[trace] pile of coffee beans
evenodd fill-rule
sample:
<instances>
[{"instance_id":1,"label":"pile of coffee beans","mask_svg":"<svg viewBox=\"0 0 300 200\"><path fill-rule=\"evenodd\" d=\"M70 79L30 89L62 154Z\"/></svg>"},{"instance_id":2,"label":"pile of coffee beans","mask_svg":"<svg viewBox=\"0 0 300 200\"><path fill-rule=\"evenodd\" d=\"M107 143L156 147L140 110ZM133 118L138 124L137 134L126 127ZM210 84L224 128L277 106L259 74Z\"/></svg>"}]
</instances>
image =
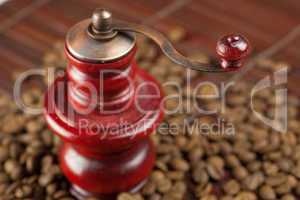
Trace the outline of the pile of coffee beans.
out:
<instances>
[{"instance_id":1,"label":"pile of coffee beans","mask_svg":"<svg viewBox=\"0 0 300 200\"><path fill-rule=\"evenodd\" d=\"M179 106L178 99L169 99L166 103L166 108L170 110L179 107L179 111L166 115L164 124L179 124L181 128L174 132L169 131L166 133L158 130L151 136L157 150L157 158L155 167L145 186L137 194L123 193L118 195L117 200L192 200L196 199L207 200L270 200L274 199L295 200L300 198L300 146L299 97L288 95L288 128L286 133L281 133L266 125L250 110L250 92L255 83L254 81L239 81L226 91L226 100L200 98L206 95L215 95L217 89L208 84L204 85L197 90L198 98L194 101L194 94L187 91L193 90L199 81L206 79L206 75L191 71L192 83L187 85L186 70L169 62L165 56L161 56L155 46L144 39L141 39L137 58L141 67L145 68L162 83L172 80L180 84L182 100ZM69 192L70 185L61 172L59 168L56 154L61 143L47 128L43 117L25 114L5 95L1 93L0 101L0 199L27 199L50 200L54 199L67 200L75 199ZM257 93L253 103L254 110L271 118L275 115L274 110L275 106L279 106L283 103L276 101L275 94L271 88ZM65 68L66 62L63 53L63 44L58 42L53 50L45 55L44 62L45 67L54 67L59 70ZM31 89L23 93L23 100L28 105L41 107L43 90L37 89ZM258 66L271 72L285 64L267 60L259 61ZM202 114L186 105L196 104L204 110L218 110L213 114ZM195 59L205 62L211 61L208 57L200 53L190 55ZM163 88L166 95L179 93L177 88L171 86ZM178 31L171 36L176 40L182 37L182 33ZM190 129L196 124L207 124L205 128ZM209 129L210 125L214 125L214 129Z\"/></svg>"}]
</instances>

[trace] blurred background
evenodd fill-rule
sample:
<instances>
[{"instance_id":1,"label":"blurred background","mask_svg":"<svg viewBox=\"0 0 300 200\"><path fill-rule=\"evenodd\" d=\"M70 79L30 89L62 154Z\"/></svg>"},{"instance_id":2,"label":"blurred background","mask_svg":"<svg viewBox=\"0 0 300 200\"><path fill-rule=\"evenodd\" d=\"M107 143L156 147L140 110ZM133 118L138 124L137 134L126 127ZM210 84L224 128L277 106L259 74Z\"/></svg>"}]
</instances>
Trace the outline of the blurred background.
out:
<instances>
[{"instance_id":1,"label":"blurred background","mask_svg":"<svg viewBox=\"0 0 300 200\"><path fill-rule=\"evenodd\" d=\"M298 34L297 26L300 22L300 3L296 0L230 0L226 1L208 0L122 0L6 0L2 0L0 8L0 88L10 92L15 73L34 67L40 67L43 55L59 41L63 41L66 33L70 27L80 20L88 18L96 7L104 7L112 11L115 17L126 20L150 25L165 33L170 37L179 37L184 31L184 39L178 40L176 47L183 51L199 50L214 56L216 41L225 34L236 32L244 35L249 38L253 47L253 56L275 45L289 33L292 38L277 48L268 55L272 59L284 61L291 65L291 72L289 78L290 89L300 93L297 89L300 59L299 53L300 41Z\"/></svg>"}]
</instances>

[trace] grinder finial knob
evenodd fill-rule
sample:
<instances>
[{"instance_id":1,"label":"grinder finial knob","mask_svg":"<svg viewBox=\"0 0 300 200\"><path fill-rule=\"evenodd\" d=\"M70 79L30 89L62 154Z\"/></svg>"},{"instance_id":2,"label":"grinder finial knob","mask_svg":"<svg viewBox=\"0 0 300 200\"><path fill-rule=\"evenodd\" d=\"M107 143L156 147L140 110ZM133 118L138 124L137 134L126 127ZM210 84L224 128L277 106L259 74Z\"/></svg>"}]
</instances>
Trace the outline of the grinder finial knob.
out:
<instances>
[{"instance_id":1,"label":"grinder finial knob","mask_svg":"<svg viewBox=\"0 0 300 200\"><path fill-rule=\"evenodd\" d=\"M232 35L229 35L225 36L218 41L216 49L217 53L221 60L220 64L222 68L229 70L233 70L238 68L242 66L243 62L250 52L250 45L248 40L244 37L240 35L230 34Z\"/></svg>"},{"instance_id":2,"label":"grinder finial knob","mask_svg":"<svg viewBox=\"0 0 300 200\"><path fill-rule=\"evenodd\" d=\"M101 9L95 9L92 16L92 25L95 30L99 32L106 32L111 30L112 18L112 14L108 10L99 8Z\"/></svg>"}]
</instances>

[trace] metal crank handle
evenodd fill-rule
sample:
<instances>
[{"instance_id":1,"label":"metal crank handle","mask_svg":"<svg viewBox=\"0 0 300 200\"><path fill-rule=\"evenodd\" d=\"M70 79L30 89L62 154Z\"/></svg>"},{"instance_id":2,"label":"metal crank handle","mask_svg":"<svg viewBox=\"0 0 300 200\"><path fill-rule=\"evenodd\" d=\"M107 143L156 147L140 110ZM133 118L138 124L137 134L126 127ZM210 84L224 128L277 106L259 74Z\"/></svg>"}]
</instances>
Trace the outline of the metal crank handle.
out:
<instances>
[{"instance_id":1,"label":"metal crank handle","mask_svg":"<svg viewBox=\"0 0 300 200\"><path fill-rule=\"evenodd\" d=\"M171 60L175 63L184 67L199 71L208 72L226 72L236 70L242 67L245 59L250 53L250 45L248 40L244 37L240 35L236 34L227 35L222 38L217 42L216 51L219 58L219 63L215 64L206 63L202 63L188 58L179 53L173 46L172 44L163 34L156 30L145 25L132 23L118 20L112 20L112 14L106 10L102 9L96 9L94 13L92 18L92 22L90 30L100 37L106 39L106 37L112 37L118 32L133 32L140 33L148 37L154 41L161 49L164 54Z\"/></svg>"}]
</instances>

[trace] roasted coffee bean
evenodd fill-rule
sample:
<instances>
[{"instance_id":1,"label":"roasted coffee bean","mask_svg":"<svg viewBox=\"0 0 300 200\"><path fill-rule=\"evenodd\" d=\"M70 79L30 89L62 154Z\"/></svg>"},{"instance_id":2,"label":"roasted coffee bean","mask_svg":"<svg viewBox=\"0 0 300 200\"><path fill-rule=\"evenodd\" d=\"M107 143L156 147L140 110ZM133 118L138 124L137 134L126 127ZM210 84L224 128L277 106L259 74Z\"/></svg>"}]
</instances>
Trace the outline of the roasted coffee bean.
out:
<instances>
[{"instance_id":1,"label":"roasted coffee bean","mask_svg":"<svg viewBox=\"0 0 300 200\"><path fill-rule=\"evenodd\" d=\"M9 158L9 151L7 147L1 146L0 147L0 162L2 162Z\"/></svg>"},{"instance_id":2,"label":"roasted coffee bean","mask_svg":"<svg viewBox=\"0 0 300 200\"><path fill-rule=\"evenodd\" d=\"M255 193L243 191L243 192L238 193L234 199L235 200L256 200L258 199L256 194Z\"/></svg>"},{"instance_id":3,"label":"roasted coffee bean","mask_svg":"<svg viewBox=\"0 0 300 200\"><path fill-rule=\"evenodd\" d=\"M155 193L153 194L149 197L149 200L161 200L162 199L160 194Z\"/></svg>"},{"instance_id":4,"label":"roasted coffee bean","mask_svg":"<svg viewBox=\"0 0 300 200\"><path fill-rule=\"evenodd\" d=\"M226 165L233 168L235 167L239 167L240 166L240 162L238 158L233 154L230 154L225 157Z\"/></svg>"},{"instance_id":5,"label":"roasted coffee bean","mask_svg":"<svg viewBox=\"0 0 300 200\"><path fill-rule=\"evenodd\" d=\"M165 179L160 180L156 183L157 185L157 190L162 193L166 193L167 192L171 189L172 185L172 183L169 179L165 178Z\"/></svg>"},{"instance_id":6,"label":"roasted coffee bean","mask_svg":"<svg viewBox=\"0 0 300 200\"><path fill-rule=\"evenodd\" d=\"M209 179L209 177L205 169L204 169L197 167L199 168L194 169L193 173L193 177L194 181L200 184L204 184L208 183Z\"/></svg>"},{"instance_id":7,"label":"roasted coffee bean","mask_svg":"<svg viewBox=\"0 0 300 200\"><path fill-rule=\"evenodd\" d=\"M231 196L228 195L220 197L220 200L231 200L235 199Z\"/></svg>"},{"instance_id":8,"label":"roasted coffee bean","mask_svg":"<svg viewBox=\"0 0 300 200\"><path fill-rule=\"evenodd\" d=\"M179 158L175 159L172 161L172 165L174 169L181 171L185 171L189 170L189 167L188 162L183 159L177 159Z\"/></svg>"},{"instance_id":9,"label":"roasted coffee bean","mask_svg":"<svg viewBox=\"0 0 300 200\"><path fill-rule=\"evenodd\" d=\"M230 180L224 184L224 192L225 190L226 194L233 195L237 194L239 192L240 188L240 184L235 180Z\"/></svg>"},{"instance_id":10,"label":"roasted coffee bean","mask_svg":"<svg viewBox=\"0 0 300 200\"><path fill-rule=\"evenodd\" d=\"M263 165L264 171L266 175L271 175L269 176L275 175L277 174L279 170L277 165L269 162L264 162Z\"/></svg>"},{"instance_id":11,"label":"roasted coffee bean","mask_svg":"<svg viewBox=\"0 0 300 200\"><path fill-rule=\"evenodd\" d=\"M36 169L37 170L39 162L38 164L38 158L34 156L28 156L26 159L26 164L25 162L26 168L26 169L29 173L33 173Z\"/></svg>"},{"instance_id":12,"label":"roasted coffee bean","mask_svg":"<svg viewBox=\"0 0 300 200\"><path fill-rule=\"evenodd\" d=\"M259 190L259 194L262 199L271 200L276 199L276 195L272 187L268 185L265 185L261 186Z\"/></svg>"},{"instance_id":13,"label":"roasted coffee bean","mask_svg":"<svg viewBox=\"0 0 300 200\"><path fill-rule=\"evenodd\" d=\"M258 161L255 161L248 163L246 167L247 167L247 169L251 172L255 172L260 170L262 164L260 164L262 163Z\"/></svg>"},{"instance_id":14,"label":"roasted coffee bean","mask_svg":"<svg viewBox=\"0 0 300 200\"><path fill-rule=\"evenodd\" d=\"M199 161L202 157L204 153L204 151L200 148L196 148L192 149L189 153L189 159L191 162L195 162Z\"/></svg>"},{"instance_id":15,"label":"roasted coffee bean","mask_svg":"<svg viewBox=\"0 0 300 200\"><path fill-rule=\"evenodd\" d=\"M248 175L248 173L247 169L242 166L237 166L239 167L236 167L233 169L233 173L236 178L240 180L241 180L245 179Z\"/></svg>"},{"instance_id":16,"label":"roasted coffee bean","mask_svg":"<svg viewBox=\"0 0 300 200\"><path fill-rule=\"evenodd\" d=\"M8 183L10 179L8 175L5 173L0 173L0 184L7 183Z\"/></svg>"},{"instance_id":17,"label":"roasted coffee bean","mask_svg":"<svg viewBox=\"0 0 300 200\"><path fill-rule=\"evenodd\" d=\"M50 195L54 194L55 193L57 189L57 185L53 183L54 184L51 184L47 185L46 190L47 194Z\"/></svg>"},{"instance_id":18,"label":"roasted coffee bean","mask_svg":"<svg viewBox=\"0 0 300 200\"><path fill-rule=\"evenodd\" d=\"M292 189L290 185L288 184L283 184L281 185L276 187L275 189L276 193L280 195L289 193L291 190Z\"/></svg>"},{"instance_id":19,"label":"roasted coffee bean","mask_svg":"<svg viewBox=\"0 0 300 200\"><path fill-rule=\"evenodd\" d=\"M29 197L31 195L32 191L32 187L28 185L24 185L16 189L15 194L16 197L18 198L22 198Z\"/></svg>"},{"instance_id":20,"label":"roasted coffee bean","mask_svg":"<svg viewBox=\"0 0 300 200\"><path fill-rule=\"evenodd\" d=\"M186 191L186 185L182 182L178 182L174 183L174 184L170 190L163 198L164 199L180 200L184 198L184 195Z\"/></svg>"},{"instance_id":21,"label":"roasted coffee bean","mask_svg":"<svg viewBox=\"0 0 300 200\"><path fill-rule=\"evenodd\" d=\"M174 180L180 180L184 179L185 175L183 171L169 171L169 173L168 171L166 175L169 179Z\"/></svg>"},{"instance_id":22,"label":"roasted coffee bean","mask_svg":"<svg viewBox=\"0 0 300 200\"><path fill-rule=\"evenodd\" d=\"M4 195L7 190L8 186L8 184L2 183L0 185L0 195Z\"/></svg>"},{"instance_id":23,"label":"roasted coffee bean","mask_svg":"<svg viewBox=\"0 0 300 200\"><path fill-rule=\"evenodd\" d=\"M151 176L151 180L154 180L152 181L157 182L166 178L165 174L161 171L157 170L153 172L152 172Z\"/></svg>"},{"instance_id":24,"label":"roasted coffee bean","mask_svg":"<svg viewBox=\"0 0 300 200\"><path fill-rule=\"evenodd\" d=\"M48 174L42 174L39 178L38 183L39 181L40 186L44 187L46 186L53 181L54 177L54 175L50 173L46 173Z\"/></svg>"},{"instance_id":25,"label":"roasted coffee bean","mask_svg":"<svg viewBox=\"0 0 300 200\"><path fill-rule=\"evenodd\" d=\"M257 172L245 178L245 180L243 182L245 187L249 190L253 191L257 189L264 181L265 178L262 172Z\"/></svg>"},{"instance_id":26,"label":"roasted coffee bean","mask_svg":"<svg viewBox=\"0 0 300 200\"><path fill-rule=\"evenodd\" d=\"M118 200L143 200L143 199L140 195L136 194L123 193L119 195L117 199Z\"/></svg>"},{"instance_id":27,"label":"roasted coffee bean","mask_svg":"<svg viewBox=\"0 0 300 200\"><path fill-rule=\"evenodd\" d=\"M22 144L16 143L12 143L9 148L10 156L10 157L14 159L18 159L20 155L23 151L23 149L21 145Z\"/></svg>"},{"instance_id":28,"label":"roasted coffee bean","mask_svg":"<svg viewBox=\"0 0 300 200\"><path fill-rule=\"evenodd\" d=\"M206 195L201 198L203 200L217 200L218 199L217 196L213 195Z\"/></svg>"},{"instance_id":29,"label":"roasted coffee bean","mask_svg":"<svg viewBox=\"0 0 300 200\"><path fill-rule=\"evenodd\" d=\"M208 159L207 170L208 173L210 177L216 180L219 180L223 178L224 174L224 162L222 158L215 156L213 156Z\"/></svg>"},{"instance_id":30,"label":"roasted coffee bean","mask_svg":"<svg viewBox=\"0 0 300 200\"><path fill-rule=\"evenodd\" d=\"M271 176L267 177L265 180L266 184L267 184L271 186L278 186L285 183L287 181L287 177L286 175L281 173L282 174L278 174Z\"/></svg>"},{"instance_id":31,"label":"roasted coffee bean","mask_svg":"<svg viewBox=\"0 0 300 200\"><path fill-rule=\"evenodd\" d=\"M19 163L15 160L7 160L4 165L4 169L6 172L6 173L10 175L11 179L16 180L20 179L22 176L23 171L22 168Z\"/></svg>"},{"instance_id":32,"label":"roasted coffee bean","mask_svg":"<svg viewBox=\"0 0 300 200\"><path fill-rule=\"evenodd\" d=\"M296 197L295 196L291 194L288 194L283 196L282 195L281 200L296 200Z\"/></svg>"},{"instance_id":33,"label":"roasted coffee bean","mask_svg":"<svg viewBox=\"0 0 300 200\"><path fill-rule=\"evenodd\" d=\"M142 190L142 193L145 195L150 195L154 193L156 189L156 184L151 181L148 181L145 185Z\"/></svg>"}]
</instances>

